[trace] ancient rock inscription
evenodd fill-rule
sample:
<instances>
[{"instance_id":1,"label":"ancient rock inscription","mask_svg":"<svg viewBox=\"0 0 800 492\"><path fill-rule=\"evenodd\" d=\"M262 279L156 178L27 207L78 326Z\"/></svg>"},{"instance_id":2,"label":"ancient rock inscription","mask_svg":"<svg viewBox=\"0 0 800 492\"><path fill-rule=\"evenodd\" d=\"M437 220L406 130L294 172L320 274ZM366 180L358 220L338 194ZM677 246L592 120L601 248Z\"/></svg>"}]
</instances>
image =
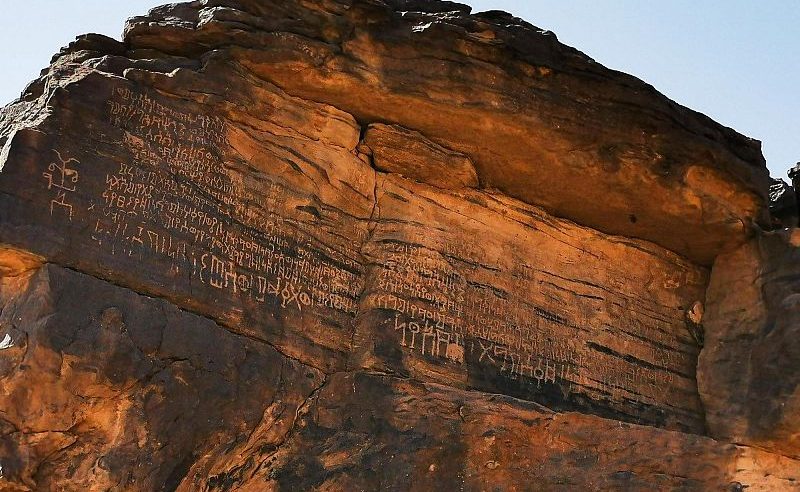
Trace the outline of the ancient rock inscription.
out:
<instances>
[{"instance_id":1,"label":"ancient rock inscription","mask_svg":"<svg viewBox=\"0 0 800 492\"><path fill-rule=\"evenodd\" d=\"M81 163L76 159L62 157L61 153L57 150L52 150L55 155L55 160L48 164L47 171L43 172L43 176L47 181L47 189L51 191L53 195L49 207L51 217L57 210L62 213L71 221L73 216L73 206L68 200L68 196L76 191L76 187L79 179L79 172L75 167Z\"/></svg>"},{"instance_id":2,"label":"ancient rock inscription","mask_svg":"<svg viewBox=\"0 0 800 492\"><path fill-rule=\"evenodd\" d=\"M314 243L312 237L297 228L280 212L289 191L278 181L268 182L266 188L252 189L245 185L242 174L225 166L225 123L219 118L185 113L165 106L142 94L136 94L126 89L118 89L107 105L110 122L126 130L125 143L137 165L121 163L115 172L107 175L92 234L94 240L111 248L114 254L141 255L157 254L171 258L176 272L191 276L204 284L261 302L273 297L282 307L301 311L310 307L324 307L352 314L356 311L355 298L359 289L358 264L354 258ZM322 249L330 258L326 261L318 253Z\"/></svg>"},{"instance_id":3,"label":"ancient rock inscription","mask_svg":"<svg viewBox=\"0 0 800 492\"><path fill-rule=\"evenodd\" d=\"M216 317L249 326L268 325L280 341L291 335L308 339L314 348L327 343L340 354L350 353L351 341L390 339L408 368L477 388L532 399L557 408L576 408L635 420L646 413L648 422L663 423L675 418L686 429L702 425L693 368L698 348L682 338L684 309L701 296L703 282L693 265L620 244L579 226L553 225L554 219L515 211L512 204L491 205L488 193L476 192L469 196L431 191L394 176L377 188L373 219L340 212L321 199L321 187L331 185L325 170L305 173L284 148L304 149L302 143L253 141L260 147L246 157L231 146L231 133L242 139L242 129L222 117L203 114L200 106L118 86L103 108L115 144L105 151L102 172L85 173L88 156L58 151L43 169L48 212L112 262L114 272L123 272L162 296L179 290L181 299ZM317 163L312 154L298 157L311 170ZM327 189L327 198L341 196L340 190ZM131 272L130 265L143 265L142 272ZM392 356L386 349L375 358Z\"/></svg>"},{"instance_id":4,"label":"ancient rock inscription","mask_svg":"<svg viewBox=\"0 0 800 492\"><path fill-rule=\"evenodd\" d=\"M568 341L560 342L552 336L556 330L547 325L553 324L571 327L567 320L538 306L520 307L494 294L489 286L471 285L456 271L417 245L388 243L389 257L380 274L380 289L384 292L375 299L377 307L395 312L393 326L403 347L412 352L444 359L461 364L465 363L465 353L478 362L496 365L500 374L509 379L531 384L538 388L547 383L555 383L557 378L571 383L579 374L581 355Z\"/></svg>"},{"instance_id":5,"label":"ancient rock inscription","mask_svg":"<svg viewBox=\"0 0 800 492\"><path fill-rule=\"evenodd\" d=\"M310 134L282 135L261 134L246 143L255 151L245 156L230 144L230 134L242 137L243 131L219 112L178 98L169 98L131 84L110 88L104 107L95 109L106 121L86 129L84 144L74 146L78 124L34 135L55 150L50 161L35 162L35 177L42 180L31 198L41 200L40 207L13 211L23 229L26 223L44 223L55 240L41 245L20 244L47 256L145 294L163 297L182 307L213 318L234 331L268 341L288 353L300 354L311 364L327 370L345 366L364 278L360 247L368 229L359 212L368 217L373 201L358 189L366 203L337 203L340 195L325 178L325 167L336 163L340 153L345 164L365 165L347 149L328 150ZM306 173L290 159L319 166L318 174ZM318 149L329 152L327 161L317 165L310 154ZM294 153L284 152L286 148L301 149Z\"/></svg>"},{"instance_id":6,"label":"ancient rock inscription","mask_svg":"<svg viewBox=\"0 0 800 492\"><path fill-rule=\"evenodd\" d=\"M416 199L422 188L408 191L390 182L380 204L385 225L377 228L368 254L378 266L366 308L384 313L379 330L391 333L405 355L401 366L457 380L465 372L468 385L528 398L556 407L597 411L628 420L658 423L677 421L676 427L698 429L702 422L694 377L694 366L698 349L684 334L684 308L694 297L702 294L703 274L690 264L621 246L565 223L561 238L538 223L530 227L477 205L461 213L465 231L450 231L440 225L446 213L431 204L447 203L446 198ZM598 252L584 252L582 241L592 241ZM637 292L636 285L647 285L648 293ZM462 237L481 238L472 243L458 239ZM448 203L440 208L457 209L458 205ZM403 211L420 209L416 217ZM620 271L616 278L608 272Z\"/></svg>"}]
</instances>

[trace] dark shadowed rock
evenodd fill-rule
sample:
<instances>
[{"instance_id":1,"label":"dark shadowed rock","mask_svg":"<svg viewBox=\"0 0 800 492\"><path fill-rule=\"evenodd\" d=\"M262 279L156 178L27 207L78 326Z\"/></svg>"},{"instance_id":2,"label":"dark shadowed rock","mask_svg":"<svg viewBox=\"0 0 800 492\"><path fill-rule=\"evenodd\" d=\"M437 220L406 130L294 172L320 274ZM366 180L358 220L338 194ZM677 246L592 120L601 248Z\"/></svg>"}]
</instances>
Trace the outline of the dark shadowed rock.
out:
<instances>
[{"instance_id":1,"label":"dark shadowed rock","mask_svg":"<svg viewBox=\"0 0 800 492\"><path fill-rule=\"evenodd\" d=\"M794 187L789 185L782 179L774 179L773 177L769 194L770 198L769 207L770 214L772 218L773 226L777 228L796 227L798 224L798 206L796 193Z\"/></svg>"},{"instance_id":2,"label":"dark shadowed rock","mask_svg":"<svg viewBox=\"0 0 800 492\"><path fill-rule=\"evenodd\" d=\"M3 399L0 442L4 480L35 490L63 490L68 483L71 490L174 490L190 471L208 473L217 459L244 445L248 436L259 436L261 446L277 446L293 426L296 413L325 377L321 372L286 357L264 343L232 334L209 320L179 310L165 301L148 298L80 273L50 265L20 277L5 277L2 286L2 325L7 339L0 354L0 393Z\"/></svg>"},{"instance_id":3,"label":"dark shadowed rock","mask_svg":"<svg viewBox=\"0 0 800 492\"><path fill-rule=\"evenodd\" d=\"M507 397L460 391L374 374L340 374L332 377L314 398L296 431L281 450L260 466L230 467L246 478L241 488L266 486L280 490L688 490L731 490L739 482L755 490L785 490L795 488L795 474L785 472L797 465L789 458L775 458L762 451L717 442L700 436L672 433L573 413L559 414Z\"/></svg>"}]
</instances>

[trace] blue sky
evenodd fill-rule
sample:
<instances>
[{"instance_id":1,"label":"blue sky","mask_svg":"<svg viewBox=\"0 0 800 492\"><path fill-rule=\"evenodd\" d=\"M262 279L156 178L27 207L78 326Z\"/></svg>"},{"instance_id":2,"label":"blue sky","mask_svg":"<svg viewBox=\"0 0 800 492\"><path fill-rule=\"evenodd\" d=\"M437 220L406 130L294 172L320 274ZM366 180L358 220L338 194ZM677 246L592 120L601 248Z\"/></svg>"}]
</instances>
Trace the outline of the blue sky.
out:
<instances>
[{"instance_id":1,"label":"blue sky","mask_svg":"<svg viewBox=\"0 0 800 492\"><path fill-rule=\"evenodd\" d=\"M574 46L609 67L636 75L676 101L706 114L723 124L761 141L772 175L781 177L800 157L800 0L674 0L655 2L636 0L473 0L467 2L477 10L499 9L509 11L541 28L554 31L562 42ZM146 12L148 8L165 2L157 0L3 0L0 18L0 66L5 67L0 82L0 105L12 101L49 61L50 57L79 33L98 32L119 38L126 17Z\"/></svg>"}]
</instances>

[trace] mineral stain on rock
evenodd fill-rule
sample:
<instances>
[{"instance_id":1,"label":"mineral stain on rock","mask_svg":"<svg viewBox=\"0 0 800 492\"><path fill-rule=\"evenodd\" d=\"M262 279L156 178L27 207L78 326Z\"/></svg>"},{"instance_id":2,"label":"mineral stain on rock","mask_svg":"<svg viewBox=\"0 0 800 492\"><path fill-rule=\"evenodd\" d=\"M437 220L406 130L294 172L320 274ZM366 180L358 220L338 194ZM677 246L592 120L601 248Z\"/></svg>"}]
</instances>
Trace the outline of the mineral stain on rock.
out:
<instances>
[{"instance_id":1,"label":"mineral stain on rock","mask_svg":"<svg viewBox=\"0 0 800 492\"><path fill-rule=\"evenodd\" d=\"M474 13L453 2L396 0L200 0L160 7L128 21L123 42L88 34L61 50L40 77L0 113L0 487L9 490L728 490L792 490L799 479L796 316L798 275L793 272L799 235L789 227L797 208L786 188L770 182L758 143L674 103L638 79L607 69L527 22L502 12Z\"/></svg>"}]
</instances>

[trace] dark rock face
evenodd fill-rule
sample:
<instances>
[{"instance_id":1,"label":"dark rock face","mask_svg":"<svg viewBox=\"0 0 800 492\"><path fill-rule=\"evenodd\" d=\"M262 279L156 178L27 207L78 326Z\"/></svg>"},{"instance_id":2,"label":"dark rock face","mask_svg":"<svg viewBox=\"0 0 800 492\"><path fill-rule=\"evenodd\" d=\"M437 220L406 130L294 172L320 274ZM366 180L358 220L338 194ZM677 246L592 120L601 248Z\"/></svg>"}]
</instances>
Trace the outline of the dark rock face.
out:
<instances>
[{"instance_id":1,"label":"dark rock face","mask_svg":"<svg viewBox=\"0 0 800 492\"><path fill-rule=\"evenodd\" d=\"M233 334L211 321L180 310L162 300L152 299L71 270L49 265L21 277L4 279L2 323L10 337L3 350L0 385L3 398L3 412L0 421L4 480L36 490L59 490L66 486L94 490L175 490L190 469L208 472L219 459L238 446L246 436L258 436L260 447L278 446L294 424L294 416L326 377L320 371L286 357L264 343Z\"/></svg>"},{"instance_id":2,"label":"dark rock face","mask_svg":"<svg viewBox=\"0 0 800 492\"><path fill-rule=\"evenodd\" d=\"M769 210L772 220L773 226L777 228L797 227L798 223L798 206L796 193L794 187L788 184L782 179L772 179L769 192L770 199L769 206Z\"/></svg>"},{"instance_id":3,"label":"dark rock face","mask_svg":"<svg viewBox=\"0 0 800 492\"><path fill-rule=\"evenodd\" d=\"M704 437L684 435L677 439L675 434L572 413L559 414L503 396L457 391L443 386L422 384L376 374L335 374L317 394L298 429L269 465L255 472L249 467L230 467L240 476L253 476L243 487L266 482L279 490L437 490L459 488L466 490L516 489L531 490L674 490L679 489L730 490L743 481L758 490L793 488L793 477L781 469L793 460L778 457L764 469L754 472L745 465L753 459L765 463L775 458L764 452L732 445L722 445ZM754 477L766 472L775 475Z\"/></svg>"},{"instance_id":4,"label":"dark rock face","mask_svg":"<svg viewBox=\"0 0 800 492\"><path fill-rule=\"evenodd\" d=\"M190 490L569 489L790 489L800 472L791 435L792 410L758 423L761 438L726 431L717 418L719 405L744 394L725 384L750 374L715 357L729 331L719 320L728 293L723 281L709 281L709 264L716 279L751 271L726 259L767 216L767 175L756 143L664 98L643 82L603 67L521 20L496 12L470 15L468 7L448 2L313 1L301 2L211 0L164 6L129 22L124 44L93 34L62 50L19 100L0 111L0 301L0 412L3 481L18 490ZM790 350L779 359L752 344L735 345L736 354L782 368L800 358ZM757 394L776 403L790 400L790 378ZM735 403L723 417L732 424L752 414L750 404ZM778 313L781 337L791 339L791 320ZM769 447L770 453L729 442Z\"/></svg>"}]
</instances>

